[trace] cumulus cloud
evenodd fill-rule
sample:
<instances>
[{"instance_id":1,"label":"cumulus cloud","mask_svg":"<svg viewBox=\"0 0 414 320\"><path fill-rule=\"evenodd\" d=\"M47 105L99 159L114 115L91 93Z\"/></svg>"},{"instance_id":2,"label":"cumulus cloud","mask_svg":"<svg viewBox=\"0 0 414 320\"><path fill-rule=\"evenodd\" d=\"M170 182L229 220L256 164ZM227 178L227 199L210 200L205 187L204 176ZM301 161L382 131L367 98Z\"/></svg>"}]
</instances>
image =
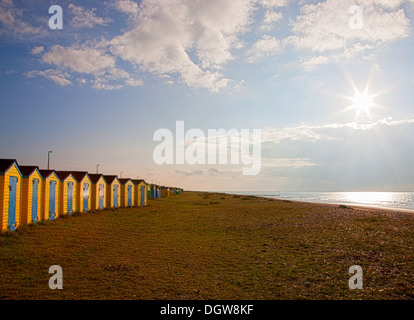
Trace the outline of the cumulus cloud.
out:
<instances>
[{"instance_id":1,"label":"cumulus cloud","mask_svg":"<svg viewBox=\"0 0 414 320\"><path fill-rule=\"evenodd\" d=\"M61 68L66 68L79 73L94 73L103 71L106 69L110 69L115 67L115 59L113 56L109 55L98 49L86 46L79 46L63 47L59 45L53 45L50 50L43 55L42 60L46 63L55 65Z\"/></svg>"},{"instance_id":2,"label":"cumulus cloud","mask_svg":"<svg viewBox=\"0 0 414 320\"><path fill-rule=\"evenodd\" d=\"M33 47L31 51L31 54L36 55L37 55L43 52L44 51L44 47L42 46L35 46L37 47Z\"/></svg>"},{"instance_id":3,"label":"cumulus cloud","mask_svg":"<svg viewBox=\"0 0 414 320\"><path fill-rule=\"evenodd\" d=\"M56 66L56 74L50 74L50 70L47 70L43 73L36 71L29 73L32 76L40 75L50 79L61 85L65 85L70 84L68 72L93 76L92 87L96 89L109 90L121 89L124 85L131 86L137 86L142 85L142 80L134 77L126 71L117 67L115 57L107 53L98 45L75 45L68 47L57 45L52 46L49 51L42 55L42 61L47 64ZM61 70L66 71L64 79L56 78L58 74L62 74ZM78 81L79 85L87 82L83 77L83 81ZM36 52L40 53L44 50L36 49Z\"/></svg>"},{"instance_id":4,"label":"cumulus cloud","mask_svg":"<svg viewBox=\"0 0 414 320\"><path fill-rule=\"evenodd\" d=\"M312 4L300 4L300 13L286 29L290 29L275 37L271 30L283 17L282 9L290 4L290 0L208 0L144 0L140 2L129 0L118 0L106 8L118 11L127 17L127 26L114 36L107 39L80 41L65 46L54 44L47 50L41 46L34 47L30 53L39 56L43 63L55 66L58 70L92 76L92 81L86 81L97 89L117 89L126 86L139 86L144 83L138 73L147 72L157 76L168 85L181 83L194 88L203 88L213 92L226 91L232 93L240 89L245 80L234 81L226 75L226 67L232 61L241 57L249 63L283 54L287 46L296 50L298 64L306 70L312 70L323 64L340 62L374 50L380 46L408 36L409 22L402 8L403 0L362 0L358 2L363 14L363 29L351 29L348 24L351 15L349 11L350 6L355 5L354 0L327 0ZM96 9L88 9L70 3L68 7L74 15L70 23L75 28L91 28L97 25L107 25L112 19L96 16ZM11 0L4 0L0 5L0 24L11 27L13 20L26 25L20 29L30 32L38 32L21 19L21 12L15 9ZM129 73L119 67L121 63L132 66Z\"/></svg>"},{"instance_id":5,"label":"cumulus cloud","mask_svg":"<svg viewBox=\"0 0 414 320\"><path fill-rule=\"evenodd\" d=\"M135 1L129 0L119 0L115 2L115 7L120 11L127 14L138 14L139 10L139 6L138 5Z\"/></svg>"},{"instance_id":6,"label":"cumulus cloud","mask_svg":"<svg viewBox=\"0 0 414 320\"><path fill-rule=\"evenodd\" d=\"M116 37L110 41L111 51L117 56L138 66L143 70L159 75L172 74L178 74L183 82L188 86L206 88L213 92L217 92L228 85L229 79L225 78L220 70L227 62L233 59L231 50L243 46L238 38L239 34L245 31L250 22L249 18L253 2L247 0L236 2L230 0L220 1L146 1L142 2L139 9L130 1L118 1L117 7L121 11L129 14L133 25L128 31Z\"/></svg>"},{"instance_id":7,"label":"cumulus cloud","mask_svg":"<svg viewBox=\"0 0 414 320\"><path fill-rule=\"evenodd\" d=\"M62 86L70 85L72 83L71 82L68 78L70 77L68 73L59 71L60 70L52 69L49 69L45 70L32 70L24 74L28 78L33 78L37 76L41 76L46 78Z\"/></svg>"},{"instance_id":8,"label":"cumulus cloud","mask_svg":"<svg viewBox=\"0 0 414 320\"><path fill-rule=\"evenodd\" d=\"M87 9L80 6L77 6L73 4L68 4L68 8L72 11L73 17L69 24L75 28L92 28L96 25L106 25L113 20L109 18L104 18L100 17L95 14L96 8L91 9Z\"/></svg>"},{"instance_id":9,"label":"cumulus cloud","mask_svg":"<svg viewBox=\"0 0 414 320\"><path fill-rule=\"evenodd\" d=\"M282 46L280 41L274 37L272 37L268 35L264 35L262 38L255 42L251 49L249 51L249 57L247 61L252 62L258 59L268 56L276 55L278 53L282 50Z\"/></svg>"},{"instance_id":10,"label":"cumulus cloud","mask_svg":"<svg viewBox=\"0 0 414 320\"><path fill-rule=\"evenodd\" d=\"M43 33L42 28L33 26L26 22L23 17L23 10L19 9L15 7L12 0L2 0L0 3L0 23L2 26L0 29L0 35L15 35L19 37L26 35L37 35Z\"/></svg>"},{"instance_id":11,"label":"cumulus cloud","mask_svg":"<svg viewBox=\"0 0 414 320\"><path fill-rule=\"evenodd\" d=\"M275 22L279 21L282 17L282 13L272 10L266 10L263 21L262 25L260 27L261 30L267 31L271 29L272 29L273 26Z\"/></svg>"},{"instance_id":12,"label":"cumulus cloud","mask_svg":"<svg viewBox=\"0 0 414 320\"><path fill-rule=\"evenodd\" d=\"M304 5L292 28L293 35L284 41L299 49L309 49L318 55L310 57L308 61L304 61L304 67L310 69L318 64L352 57L375 46L390 42L407 37L409 33L409 22L403 10L398 7L405 1L373 0L358 1L361 14L361 28L350 28L349 22L354 13L349 13L350 7L356 4L354 0L329 0L315 4Z\"/></svg>"}]
</instances>

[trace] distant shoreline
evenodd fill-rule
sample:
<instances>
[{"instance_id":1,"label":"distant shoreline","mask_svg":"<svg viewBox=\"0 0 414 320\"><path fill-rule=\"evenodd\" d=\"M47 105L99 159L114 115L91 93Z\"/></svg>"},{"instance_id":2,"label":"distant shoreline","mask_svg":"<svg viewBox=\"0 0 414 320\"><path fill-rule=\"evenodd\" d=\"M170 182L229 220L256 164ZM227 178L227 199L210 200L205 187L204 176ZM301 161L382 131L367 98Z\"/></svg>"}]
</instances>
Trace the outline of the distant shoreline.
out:
<instances>
[{"instance_id":1,"label":"distant shoreline","mask_svg":"<svg viewBox=\"0 0 414 320\"><path fill-rule=\"evenodd\" d=\"M221 191L220 193L244 195L250 195L270 199L286 200L294 202L316 204L324 204L337 206L344 205L348 207L353 207L363 209L373 209L387 211L398 211L412 214L414 213L414 209L408 208L402 208L394 206L384 206L372 204L366 204L354 202L337 202L333 201L331 202L319 200L302 200L280 197L276 195L259 195L257 191ZM344 192L337 191L327 192L312 192L305 192L308 193L346 193ZM386 193L414 193L410 191L406 191L404 192L383 192ZM282 193L303 193L301 192L279 192ZM272 191L263 191L263 193L272 193ZM214 190L210 192L215 193ZM353 193L352 191L348 193Z\"/></svg>"}]
</instances>

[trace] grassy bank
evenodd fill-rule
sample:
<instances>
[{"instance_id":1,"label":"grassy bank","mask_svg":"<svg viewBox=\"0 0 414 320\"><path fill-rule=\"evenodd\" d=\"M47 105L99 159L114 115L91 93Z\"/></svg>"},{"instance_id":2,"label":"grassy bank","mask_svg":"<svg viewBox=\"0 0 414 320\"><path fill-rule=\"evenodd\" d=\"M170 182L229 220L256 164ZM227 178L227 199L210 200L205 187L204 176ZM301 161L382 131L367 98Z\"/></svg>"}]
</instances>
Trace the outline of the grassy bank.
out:
<instances>
[{"instance_id":1,"label":"grassy bank","mask_svg":"<svg viewBox=\"0 0 414 320\"><path fill-rule=\"evenodd\" d=\"M128 208L83 214L27 226L14 233L0 236L0 299L258 299L414 299L414 214L324 205L310 204L233 195L186 192L180 195L166 199L150 200L148 207ZM63 270L63 290L51 290L48 286L50 265L60 265ZM363 273L363 290L350 290L348 268L353 265L361 265Z\"/></svg>"}]
</instances>

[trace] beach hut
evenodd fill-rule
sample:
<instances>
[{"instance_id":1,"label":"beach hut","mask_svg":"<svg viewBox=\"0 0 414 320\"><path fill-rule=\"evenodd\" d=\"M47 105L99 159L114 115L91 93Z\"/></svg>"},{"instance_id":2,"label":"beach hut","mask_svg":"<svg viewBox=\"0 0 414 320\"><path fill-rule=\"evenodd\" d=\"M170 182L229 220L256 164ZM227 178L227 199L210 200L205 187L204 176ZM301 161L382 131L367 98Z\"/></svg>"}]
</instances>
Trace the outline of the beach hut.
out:
<instances>
[{"instance_id":1,"label":"beach hut","mask_svg":"<svg viewBox=\"0 0 414 320\"><path fill-rule=\"evenodd\" d=\"M106 207L105 198L107 182L102 174L89 174L89 176L92 182L92 190L91 188L92 194L92 210L102 210Z\"/></svg>"},{"instance_id":2,"label":"beach hut","mask_svg":"<svg viewBox=\"0 0 414 320\"><path fill-rule=\"evenodd\" d=\"M146 187L147 195L147 199L148 199L152 198L152 194L151 189L152 188L151 184L148 184L148 182Z\"/></svg>"},{"instance_id":3,"label":"beach hut","mask_svg":"<svg viewBox=\"0 0 414 320\"><path fill-rule=\"evenodd\" d=\"M41 213L42 201L41 197L43 184L43 178L41 175L37 166L19 166L20 171L22 175L21 199L20 216L21 217L20 224L22 225L24 224L35 223L41 218Z\"/></svg>"},{"instance_id":4,"label":"beach hut","mask_svg":"<svg viewBox=\"0 0 414 320\"><path fill-rule=\"evenodd\" d=\"M153 198L161 198L161 189L159 185L152 185L153 189Z\"/></svg>"},{"instance_id":5,"label":"beach hut","mask_svg":"<svg viewBox=\"0 0 414 320\"><path fill-rule=\"evenodd\" d=\"M83 171L70 171L70 172L77 182L76 187L77 196L76 194L77 206L80 212L88 212L91 208L92 203L92 199L90 193L91 186L92 182L87 172Z\"/></svg>"},{"instance_id":6,"label":"beach hut","mask_svg":"<svg viewBox=\"0 0 414 320\"><path fill-rule=\"evenodd\" d=\"M135 190L135 199L134 201L136 205L145 206L147 203L147 185L145 181L141 179L135 179L131 181L134 183Z\"/></svg>"},{"instance_id":7,"label":"beach hut","mask_svg":"<svg viewBox=\"0 0 414 320\"><path fill-rule=\"evenodd\" d=\"M22 175L15 159L0 159L0 211L0 231L13 231L20 225L20 198Z\"/></svg>"},{"instance_id":8,"label":"beach hut","mask_svg":"<svg viewBox=\"0 0 414 320\"><path fill-rule=\"evenodd\" d=\"M77 196L78 196L77 187L78 182L77 181L70 171L57 171L55 172L61 181L60 186L59 214L68 214L72 215L74 211L75 212L79 211Z\"/></svg>"},{"instance_id":9,"label":"beach hut","mask_svg":"<svg viewBox=\"0 0 414 320\"><path fill-rule=\"evenodd\" d=\"M134 205L133 201L134 197L134 185L131 179L127 178L123 179L119 179L119 180L121 184L121 206L132 206Z\"/></svg>"},{"instance_id":10,"label":"beach hut","mask_svg":"<svg viewBox=\"0 0 414 320\"><path fill-rule=\"evenodd\" d=\"M153 184L151 186L151 198L157 198L157 185Z\"/></svg>"},{"instance_id":11,"label":"beach hut","mask_svg":"<svg viewBox=\"0 0 414 320\"><path fill-rule=\"evenodd\" d=\"M170 187L170 196L175 196L176 193L175 192L176 188L175 190L175 187Z\"/></svg>"},{"instance_id":12,"label":"beach hut","mask_svg":"<svg viewBox=\"0 0 414 320\"><path fill-rule=\"evenodd\" d=\"M42 192L41 196L42 200L42 205L41 216L42 220L54 220L59 214L58 210L59 210L60 179L56 174L54 170L39 170L40 173L44 180L42 186Z\"/></svg>"},{"instance_id":13,"label":"beach hut","mask_svg":"<svg viewBox=\"0 0 414 320\"><path fill-rule=\"evenodd\" d=\"M105 175L103 176L107 184L106 192L106 207L108 208L119 207L120 203L120 182L117 176L115 175Z\"/></svg>"},{"instance_id":14,"label":"beach hut","mask_svg":"<svg viewBox=\"0 0 414 320\"><path fill-rule=\"evenodd\" d=\"M169 188L165 186L161 186L160 188L161 192L161 197L168 197L170 196L170 192Z\"/></svg>"}]
</instances>

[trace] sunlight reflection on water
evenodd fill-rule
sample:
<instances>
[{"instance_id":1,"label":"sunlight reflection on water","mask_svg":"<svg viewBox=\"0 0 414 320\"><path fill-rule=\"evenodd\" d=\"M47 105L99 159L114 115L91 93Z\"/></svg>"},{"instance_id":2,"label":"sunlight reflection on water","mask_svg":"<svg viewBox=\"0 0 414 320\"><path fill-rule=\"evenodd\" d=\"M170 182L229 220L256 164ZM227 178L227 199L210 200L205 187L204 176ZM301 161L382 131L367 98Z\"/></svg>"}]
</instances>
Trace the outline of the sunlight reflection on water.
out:
<instances>
[{"instance_id":1,"label":"sunlight reflection on water","mask_svg":"<svg viewBox=\"0 0 414 320\"><path fill-rule=\"evenodd\" d=\"M329 203L336 204L361 205L377 207L414 210L414 192L287 192L269 191L251 192L247 191L241 192L234 191L236 192L225 192L228 193L246 195L253 195L281 199L302 201L309 202Z\"/></svg>"}]
</instances>

